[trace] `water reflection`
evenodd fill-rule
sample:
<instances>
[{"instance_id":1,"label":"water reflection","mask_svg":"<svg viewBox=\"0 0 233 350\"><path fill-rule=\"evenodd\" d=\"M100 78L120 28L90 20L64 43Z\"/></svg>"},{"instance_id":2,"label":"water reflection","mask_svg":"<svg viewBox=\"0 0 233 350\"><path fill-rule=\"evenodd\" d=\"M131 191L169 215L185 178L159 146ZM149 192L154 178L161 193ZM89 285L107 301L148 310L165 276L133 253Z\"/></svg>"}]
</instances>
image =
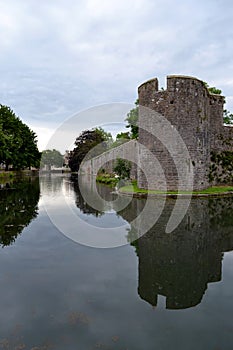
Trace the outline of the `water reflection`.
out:
<instances>
[{"instance_id":1,"label":"water reflection","mask_svg":"<svg viewBox=\"0 0 233 350\"><path fill-rule=\"evenodd\" d=\"M172 199L167 200L161 217L150 231L134 243L139 260L139 267L138 292L141 298L153 306L157 305L159 295L166 296L166 309L180 309L192 307L200 303L209 283L221 281L221 274L223 253L233 249L233 218L232 197L193 199L185 217L179 226L170 234L165 234L165 229L175 203ZM130 223L138 216L145 206L145 199L133 199L129 205L118 213L123 219ZM89 213L94 211L95 215L104 213L93 209L84 201L77 183L74 185L76 196L76 205L84 212ZM108 200L113 200L110 188L99 185L98 189L100 196ZM137 236L139 228L132 225L128 235L128 241L132 241ZM152 208L159 205L160 199L150 199L153 203ZM84 189L91 196L92 192L90 184ZM114 209L114 201L111 205ZM107 208L102 207L103 211Z\"/></svg>"},{"instance_id":2,"label":"water reflection","mask_svg":"<svg viewBox=\"0 0 233 350\"><path fill-rule=\"evenodd\" d=\"M81 192L79 185L81 181L83 191L86 195L92 199L92 203L99 203L99 198L96 198L96 194L93 190L93 177L86 177L78 179L76 175L75 176L65 175L64 176L53 174L54 175L49 174L40 176L40 185L41 191L44 196L55 197L58 199L59 197L63 197L63 202L66 198L66 200L71 199L71 201L75 202L77 208L84 214L91 214L97 217L101 216L107 209L107 205L102 205L98 210L93 206L89 205L89 201L86 201ZM112 193L112 189L106 186L102 186L97 184L98 189L105 201L111 201L113 198Z\"/></svg>"},{"instance_id":3,"label":"water reflection","mask_svg":"<svg viewBox=\"0 0 233 350\"><path fill-rule=\"evenodd\" d=\"M167 200L162 215L156 224L142 237L134 242L139 261L138 293L142 299L154 306L158 304L158 295L166 296L166 309L182 309L192 307L200 303L209 283L221 281L221 274L223 253L233 249L233 218L232 197L214 198L193 199L186 215L180 225L170 234L165 234L165 229L175 203L172 199ZM92 198L93 207L83 197L76 178L62 177L44 179L44 187L47 187L49 194L62 192L72 200L78 210L77 214L84 220L97 227L116 227L126 222L131 223L145 207L145 199L134 199L122 211L117 211L114 201L116 196L111 188L103 185L97 185L100 196L106 200L101 203L94 192L93 194L92 182L87 179L83 179L82 186L87 198ZM125 233L130 243L137 236L140 227L131 226ZM150 208L160 205L160 199L149 199L152 204ZM106 214L110 208L116 214L110 216ZM147 215L154 215L152 211Z\"/></svg>"},{"instance_id":4,"label":"water reflection","mask_svg":"<svg viewBox=\"0 0 233 350\"><path fill-rule=\"evenodd\" d=\"M36 217L38 213L38 209L37 205L39 200L40 193L39 186L39 179L35 177L25 179L11 182L9 187L6 187L0 191L0 215L1 219L0 224L0 245L4 247L10 245L15 241L17 237L22 231L25 226L29 225L32 219Z\"/></svg>"},{"instance_id":5,"label":"water reflection","mask_svg":"<svg viewBox=\"0 0 233 350\"><path fill-rule=\"evenodd\" d=\"M103 210L99 210L89 205L83 197L81 192L80 189L78 179L74 177L72 180L74 192L75 192L75 202L78 208L85 214L92 214L97 217L98 217L104 214L105 208L100 208ZM82 181L82 185L84 190L86 194L89 193L91 194L93 199L93 194L92 187L93 181ZM103 185L102 187L102 195L108 196L109 191L103 188ZM98 199L94 199L94 201L98 201Z\"/></svg>"},{"instance_id":6,"label":"water reflection","mask_svg":"<svg viewBox=\"0 0 233 350\"><path fill-rule=\"evenodd\" d=\"M153 306L157 305L159 295L166 296L166 309L180 309L192 307L200 303L209 283L213 282L217 282L221 280L221 273L223 252L233 250L233 217L232 198L211 198L207 199L193 199L187 214L177 229L172 234L165 234L165 228L174 204L174 200L167 200L163 214L158 222L149 232L134 243L139 260L139 267L138 292L141 298L149 303ZM134 200L128 208L120 213L127 220L131 220L135 214L143 205L143 200Z\"/></svg>"},{"instance_id":7,"label":"water reflection","mask_svg":"<svg viewBox=\"0 0 233 350\"><path fill-rule=\"evenodd\" d=\"M45 194L51 196L55 196L61 192L61 189L64 182L64 177L59 174L53 174L47 173L49 174L40 174L40 187L42 194Z\"/></svg>"}]
</instances>

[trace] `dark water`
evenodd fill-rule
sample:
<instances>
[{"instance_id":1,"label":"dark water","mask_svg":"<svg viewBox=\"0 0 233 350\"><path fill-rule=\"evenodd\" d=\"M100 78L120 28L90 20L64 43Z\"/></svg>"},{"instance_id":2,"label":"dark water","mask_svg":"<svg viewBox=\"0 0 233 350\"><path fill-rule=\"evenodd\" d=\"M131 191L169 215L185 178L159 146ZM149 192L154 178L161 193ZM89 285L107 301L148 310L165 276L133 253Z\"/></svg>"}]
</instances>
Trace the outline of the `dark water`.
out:
<instances>
[{"instance_id":1,"label":"dark water","mask_svg":"<svg viewBox=\"0 0 233 350\"><path fill-rule=\"evenodd\" d=\"M49 218L43 203L50 199L49 205L62 217L69 228L69 217L63 215L68 202L73 212L84 221L103 228L111 223L115 227L131 222L145 206L145 200L134 199L128 206L116 214L114 210L94 209L82 198L77 182L65 177L42 177L39 191L39 179L28 179L12 185L15 189L0 191L0 242L2 247L0 253L0 349L29 350L49 349L66 350L118 349L120 350L185 349L231 350L233 346L233 198L203 199L193 199L187 214L177 229L172 234L165 234L164 229L174 204L174 200L168 200L160 218L153 228L138 241L117 248L105 249L92 248L76 243L69 239L54 226ZM134 234L129 223L123 232L119 228L119 235L123 235L126 241ZM99 186L99 193L109 200L114 196L108 188ZM92 192L90 185L86 191Z\"/></svg>"}]
</instances>

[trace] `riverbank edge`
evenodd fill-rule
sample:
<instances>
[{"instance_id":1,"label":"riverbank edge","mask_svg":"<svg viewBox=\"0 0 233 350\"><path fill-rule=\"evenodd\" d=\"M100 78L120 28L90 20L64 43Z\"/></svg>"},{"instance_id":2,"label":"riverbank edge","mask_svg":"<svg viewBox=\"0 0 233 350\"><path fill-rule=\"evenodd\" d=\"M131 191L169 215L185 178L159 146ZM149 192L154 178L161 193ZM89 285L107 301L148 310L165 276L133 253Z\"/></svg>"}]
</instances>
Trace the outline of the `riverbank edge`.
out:
<instances>
[{"instance_id":1,"label":"riverbank edge","mask_svg":"<svg viewBox=\"0 0 233 350\"><path fill-rule=\"evenodd\" d=\"M229 197L233 196L233 191L227 191L212 193L201 193L195 192L191 193L154 193L142 192L124 191L124 188L118 190L118 193L122 195L129 196L135 198L148 198L146 197L155 198L162 198L166 197L174 199L181 198L187 199L188 197L197 198L206 198L213 197L211 198L218 197Z\"/></svg>"},{"instance_id":2,"label":"riverbank edge","mask_svg":"<svg viewBox=\"0 0 233 350\"><path fill-rule=\"evenodd\" d=\"M0 180L3 179L12 179L16 177L23 176L35 176L39 175L39 170L25 170L13 171L13 170L8 171L2 170L4 171L0 171Z\"/></svg>"}]
</instances>

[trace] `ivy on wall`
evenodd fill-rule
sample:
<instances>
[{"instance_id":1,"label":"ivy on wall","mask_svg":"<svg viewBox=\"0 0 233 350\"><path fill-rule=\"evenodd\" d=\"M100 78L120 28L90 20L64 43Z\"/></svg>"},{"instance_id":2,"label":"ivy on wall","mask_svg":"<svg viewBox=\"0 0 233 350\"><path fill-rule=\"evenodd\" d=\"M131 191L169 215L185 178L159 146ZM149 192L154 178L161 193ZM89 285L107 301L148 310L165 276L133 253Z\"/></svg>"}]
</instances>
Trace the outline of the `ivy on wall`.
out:
<instances>
[{"instance_id":1,"label":"ivy on wall","mask_svg":"<svg viewBox=\"0 0 233 350\"><path fill-rule=\"evenodd\" d=\"M212 151L211 154L211 162L209 170L209 178L210 182L218 184L221 183L225 184L228 183L233 183L233 152L229 151L225 151L221 152L222 153Z\"/></svg>"}]
</instances>

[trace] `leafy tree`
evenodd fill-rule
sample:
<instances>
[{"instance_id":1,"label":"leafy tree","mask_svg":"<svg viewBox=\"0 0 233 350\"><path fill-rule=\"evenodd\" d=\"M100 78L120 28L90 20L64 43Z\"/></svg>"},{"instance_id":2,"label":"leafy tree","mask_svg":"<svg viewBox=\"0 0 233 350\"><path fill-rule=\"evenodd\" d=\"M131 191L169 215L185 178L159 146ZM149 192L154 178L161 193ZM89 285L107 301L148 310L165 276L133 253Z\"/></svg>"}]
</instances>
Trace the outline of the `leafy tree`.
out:
<instances>
[{"instance_id":1,"label":"leafy tree","mask_svg":"<svg viewBox=\"0 0 233 350\"><path fill-rule=\"evenodd\" d=\"M125 121L127 121L128 125L125 127L130 128L131 132L130 134L130 138L135 139L139 138L138 137L138 133L139 133L138 129L138 125L139 109L139 100L137 99L135 103L135 108L134 108L128 113L126 118Z\"/></svg>"},{"instance_id":2,"label":"leafy tree","mask_svg":"<svg viewBox=\"0 0 233 350\"><path fill-rule=\"evenodd\" d=\"M127 160L121 158L117 158L116 163L114 168L114 172L118 175L119 175L120 178L125 179L129 179L130 177L131 166L131 162Z\"/></svg>"},{"instance_id":3,"label":"leafy tree","mask_svg":"<svg viewBox=\"0 0 233 350\"><path fill-rule=\"evenodd\" d=\"M119 146L124 143L129 141L131 139L130 134L129 132L122 132L118 134L117 133L116 140L111 144L111 148L114 148Z\"/></svg>"},{"instance_id":4,"label":"leafy tree","mask_svg":"<svg viewBox=\"0 0 233 350\"><path fill-rule=\"evenodd\" d=\"M118 134L117 133L116 138L117 140L121 139L125 139L129 140L130 138L129 132L122 132Z\"/></svg>"},{"instance_id":5,"label":"leafy tree","mask_svg":"<svg viewBox=\"0 0 233 350\"><path fill-rule=\"evenodd\" d=\"M37 138L35 133L15 115L15 113L8 107L0 104L0 163L3 163L5 165L5 169L8 170L10 164L14 169L21 169L33 166L38 168L39 164L41 155L37 147Z\"/></svg>"},{"instance_id":6,"label":"leafy tree","mask_svg":"<svg viewBox=\"0 0 233 350\"><path fill-rule=\"evenodd\" d=\"M209 83L204 82L204 84L210 93L217 94L221 95L222 92L223 91L215 87L211 87L207 84Z\"/></svg>"},{"instance_id":7,"label":"leafy tree","mask_svg":"<svg viewBox=\"0 0 233 350\"><path fill-rule=\"evenodd\" d=\"M226 124L228 124L233 125L233 114L229 111L225 109L224 112L223 117L225 125Z\"/></svg>"},{"instance_id":8,"label":"leafy tree","mask_svg":"<svg viewBox=\"0 0 233 350\"><path fill-rule=\"evenodd\" d=\"M229 111L225 109L223 113L223 120L225 124L228 124L233 125L233 114ZM209 85L205 82L204 81L205 86L206 86L210 93L217 94L221 95L222 91L219 89L215 87L209 87Z\"/></svg>"},{"instance_id":9,"label":"leafy tree","mask_svg":"<svg viewBox=\"0 0 233 350\"><path fill-rule=\"evenodd\" d=\"M105 131L101 128L94 128L96 129L83 131L76 139L75 144L76 147L70 153L69 162L69 166L72 171L78 171L81 163L85 156L88 159L92 158L102 153L108 149L110 143L112 143L112 138L111 134Z\"/></svg>"},{"instance_id":10,"label":"leafy tree","mask_svg":"<svg viewBox=\"0 0 233 350\"><path fill-rule=\"evenodd\" d=\"M60 167L62 167L64 162L64 160L63 156L59 151L55 149L51 150L47 149L49 150L45 150L42 152L41 163L41 167L47 166L47 167L51 168L51 166Z\"/></svg>"}]
</instances>

